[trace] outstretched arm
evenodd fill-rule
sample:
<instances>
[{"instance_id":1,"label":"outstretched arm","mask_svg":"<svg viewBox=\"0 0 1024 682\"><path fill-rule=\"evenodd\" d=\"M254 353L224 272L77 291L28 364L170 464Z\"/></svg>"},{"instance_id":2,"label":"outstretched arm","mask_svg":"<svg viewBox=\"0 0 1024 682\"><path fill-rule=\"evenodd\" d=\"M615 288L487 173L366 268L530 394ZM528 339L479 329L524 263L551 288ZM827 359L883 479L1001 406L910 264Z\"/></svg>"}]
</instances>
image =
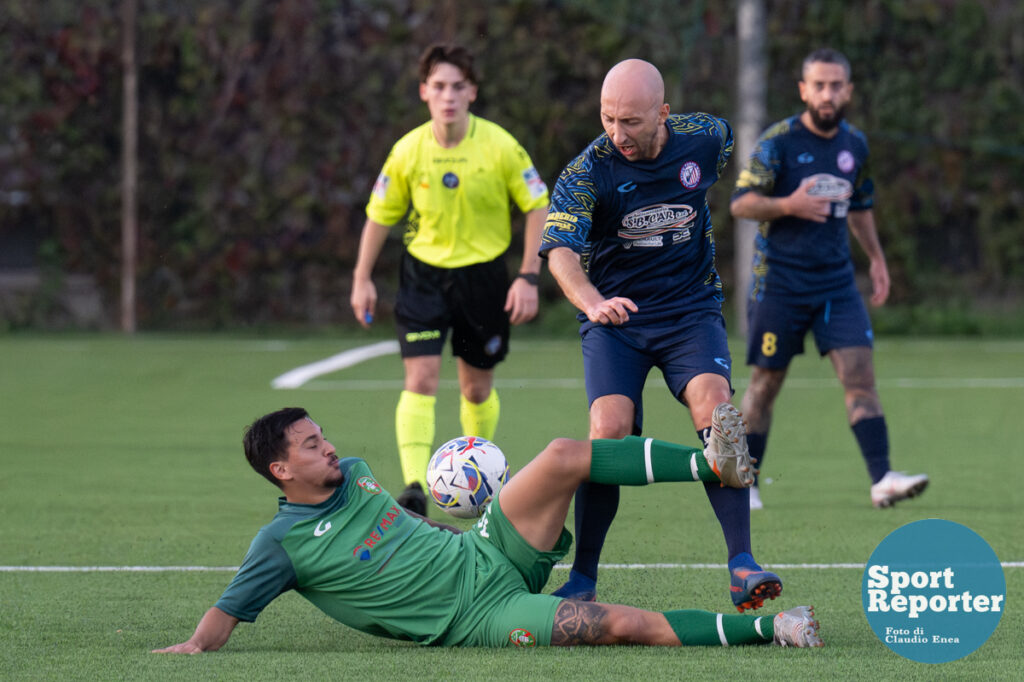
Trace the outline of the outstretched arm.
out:
<instances>
[{"instance_id":1,"label":"outstretched arm","mask_svg":"<svg viewBox=\"0 0 1024 682\"><path fill-rule=\"evenodd\" d=\"M548 251L549 268L569 301L586 315L592 323L619 325L628 321L630 312L638 312L638 307L631 299L624 297L605 298L591 282L582 268L579 255L567 247L558 247Z\"/></svg>"},{"instance_id":2,"label":"outstretched arm","mask_svg":"<svg viewBox=\"0 0 1024 682\"><path fill-rule=\"evenodd\" d=\"M227 642L239 619L234 617L215 607L211 607L204 615L198 624L194 633L187 641L161 649L155 649L151 653L167 653L192 654L217 650Z\"/></svg>"}]
</instances>

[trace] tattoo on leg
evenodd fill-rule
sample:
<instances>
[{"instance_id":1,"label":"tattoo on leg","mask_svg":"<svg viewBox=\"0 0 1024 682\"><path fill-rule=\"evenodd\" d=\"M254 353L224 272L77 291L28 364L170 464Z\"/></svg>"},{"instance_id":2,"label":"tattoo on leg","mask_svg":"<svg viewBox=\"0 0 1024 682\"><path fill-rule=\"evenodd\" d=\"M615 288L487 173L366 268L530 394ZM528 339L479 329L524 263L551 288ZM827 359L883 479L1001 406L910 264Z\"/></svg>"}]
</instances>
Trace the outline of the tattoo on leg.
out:
<instances>
[{"instance_id":1,"label":"tattoo on leg","mask_svg":"<svg viewBox=\"0 0 1024 682\"><path fill-rule=\"evenodd\" d=\"M604 626L604 620L607 615L607 611L603 605L590 602L582 602L568 599L562 601L556 611L552 632L551 645L556 646L568 646L601 643L607 633Z\"/></svg>"}]
</instances>

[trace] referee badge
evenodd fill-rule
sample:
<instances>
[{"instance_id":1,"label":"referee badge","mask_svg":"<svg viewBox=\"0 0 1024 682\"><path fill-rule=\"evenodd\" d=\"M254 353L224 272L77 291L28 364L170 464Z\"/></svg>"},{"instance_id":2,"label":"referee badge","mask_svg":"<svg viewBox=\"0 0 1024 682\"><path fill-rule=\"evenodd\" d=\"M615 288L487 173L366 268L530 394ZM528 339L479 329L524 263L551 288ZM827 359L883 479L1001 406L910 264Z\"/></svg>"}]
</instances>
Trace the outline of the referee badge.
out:
<instances>
[{"instance_id":1,"label":"referee badge","mask_svg":"<svg viewBox=\"0 0 1024 682\"><path fill-rule=\"evenodd\" d=\"M459 183L459 179L456 173L448 172L443 176L442 181L445 187L452 189L458 187Z\"/></svg>"}]
</instances>

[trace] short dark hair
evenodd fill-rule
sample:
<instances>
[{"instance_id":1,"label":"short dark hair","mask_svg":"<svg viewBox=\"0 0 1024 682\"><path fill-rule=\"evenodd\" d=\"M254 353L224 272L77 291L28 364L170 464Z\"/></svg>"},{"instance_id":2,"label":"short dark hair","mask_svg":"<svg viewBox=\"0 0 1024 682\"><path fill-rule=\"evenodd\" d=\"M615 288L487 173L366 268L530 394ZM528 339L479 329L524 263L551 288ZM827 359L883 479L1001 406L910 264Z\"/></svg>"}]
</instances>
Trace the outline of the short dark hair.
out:
<instances>
[{"instance_id":1,"label":"short dark hair","mask_svg":"<svg viewBox=\"0 0 1024 682\"><path fill-rule=\"evenodd\" d=\"M437 43L428 47L422 54L419 60L418 71L420 82L425 83L436 66L441 63L448 63L459 69L466 80L475 85L477 84L477 80L473 65L474 59L471 53L464 47L448 43Z\"/></svg>"},{"instance_id":2,"label":"short dark hair","mask_svg":"<svg viewBox=\"0 0 1024 682\"><path fill-rule=\"evenodd\" d=\"M309 417L308 413L304 408L294 407L287 407L265 415L255 420L246 430L243 437L243 445L246 458L253 469L280 489L283 483L270 472L270 464L285 457L288 448L286 436L286 429L296 422Z\"/></svg>"},{"instance_id":3,"label":"short dark hair","mask_svg":"<svg viewBox=\"0 0 1024 682\"><path fill-rule=\"evenodd\" d=\"M851 67L847 58L840 51L830 48L819 48L810 53L803 61L801 71L801 81L803 78L803 74L811 63L824 63L837 64L843 67L845 71L847 80L851 80Z\"/></svg>"}]
</instances>

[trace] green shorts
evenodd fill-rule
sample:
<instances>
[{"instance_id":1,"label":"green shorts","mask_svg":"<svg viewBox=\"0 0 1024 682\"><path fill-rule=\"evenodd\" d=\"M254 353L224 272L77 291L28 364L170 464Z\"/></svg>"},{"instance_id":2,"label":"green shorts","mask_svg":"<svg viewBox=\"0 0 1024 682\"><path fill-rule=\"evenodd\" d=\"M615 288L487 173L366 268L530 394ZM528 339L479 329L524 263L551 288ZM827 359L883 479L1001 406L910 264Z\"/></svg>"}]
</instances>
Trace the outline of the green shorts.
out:
<instances>
[{"instance_id":1,"label":"green shorts","mask_svg":"<svg viewBox=\"0 0 1024 682\"><path fill-rule=\"evenodd\" d=\"M535 549L523 538L504 514L495 498L477 523L466 534L467 543L477 549L475 590L460 619L452 628L444 643L449 645L498 647L507 646L529 647L550 645L555 612L562 599L551 595L539 594L546 584L553 566L566 555L572 543L572 535L564 529L554 549L545 552Z\"/></svg>"}]
</instances>

